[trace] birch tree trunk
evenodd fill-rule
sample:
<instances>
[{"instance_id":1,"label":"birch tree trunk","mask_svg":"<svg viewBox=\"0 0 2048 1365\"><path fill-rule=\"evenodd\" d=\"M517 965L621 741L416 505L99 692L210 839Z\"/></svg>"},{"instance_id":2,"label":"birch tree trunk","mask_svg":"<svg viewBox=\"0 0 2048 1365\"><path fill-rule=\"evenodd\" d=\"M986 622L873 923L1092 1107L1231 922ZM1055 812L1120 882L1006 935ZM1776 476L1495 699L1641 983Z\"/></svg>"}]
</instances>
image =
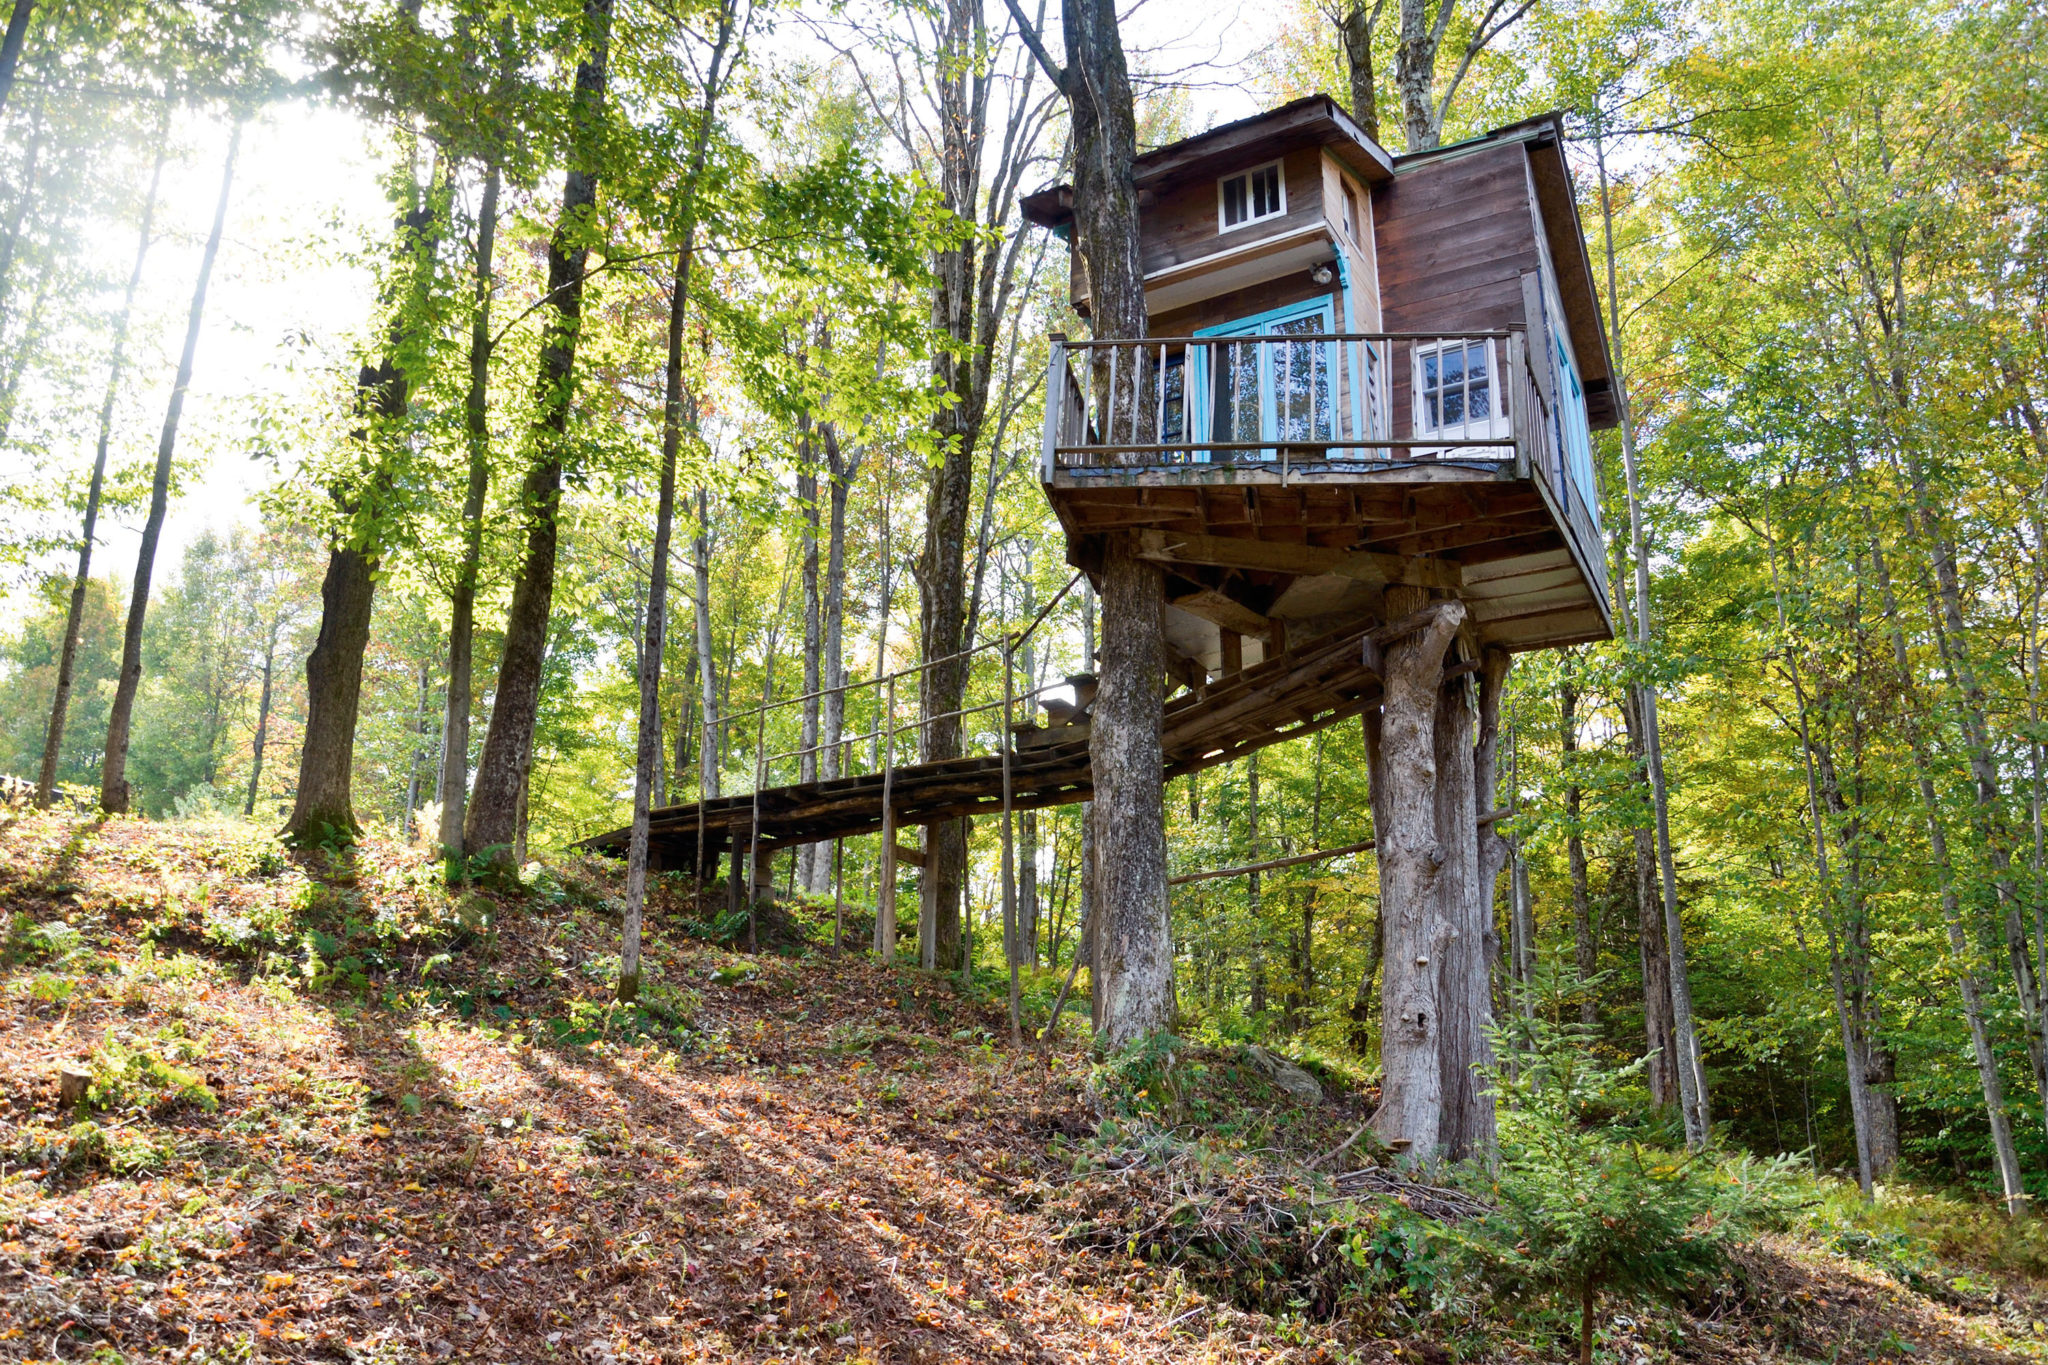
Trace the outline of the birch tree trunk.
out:
<instances>
[{"instance_id":1,"label":"birch tree trunk","mask_svg":"<svg viewBox=\"0 0 2048 1365\"><path fill-rule=\"evenodd\" d=\"M1694 1021L1683 926L1680 916L1668 816L1668 798L1654 685L1638 684L1637 699L1646 777L1650 791L1661 885L1666 957L1669 965L1674 1067L1688 1146L1698 1149L1708 1141L1711 1127L1711 1114ZM1601 207L1615 395L1619 418L1634 567L1636 646L1646 655L1651 641L1649 553L1645 537L1633 415L1627 396L1622 340L1624 319L1618 294L1612 199L1602 139L1596 135L1594 145Z\"/></svg>"},{"instance_id":2,"label":"birch tree trunk","mask_svg":"<svg viewBox=\"0 0 2048 1365\"><path fill-rule=\"evenodd\" d=\"M222 240L243 124L239 116L234 123L224 161L216 206L192 296L184 341L160 436L147 517L143 530L123 640L122 659L110 715L102 771L101 808L110 815L128 812L131 798L125 774L134 706L141 680L143 628L149 601L154 562L167 509L168 489L182 411L192 376L205 309L207 291Z\"/></svg>"}]
</instances>

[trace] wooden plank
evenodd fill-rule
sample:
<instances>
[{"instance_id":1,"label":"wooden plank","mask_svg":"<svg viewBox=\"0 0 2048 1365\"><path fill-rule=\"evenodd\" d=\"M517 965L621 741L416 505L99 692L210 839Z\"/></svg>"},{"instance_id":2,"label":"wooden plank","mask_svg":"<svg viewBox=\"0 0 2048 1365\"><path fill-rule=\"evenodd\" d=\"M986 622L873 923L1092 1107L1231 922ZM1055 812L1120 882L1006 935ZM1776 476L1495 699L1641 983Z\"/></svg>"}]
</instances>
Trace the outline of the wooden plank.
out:
<instances>
[{"instance_id":1,"label":"wooden plank","mask_svg":"<svg viewBox=\"0 0 2048 1365\"><path fill-rule=\"evenodd\" d=\"M1272 622L1266 617L1216 589L1204 588L1196 592L1172 599L1170 604L1185 612L1200 617L1239 634L1265 640L1270 638Z\"/></svg>"}]
</instances>

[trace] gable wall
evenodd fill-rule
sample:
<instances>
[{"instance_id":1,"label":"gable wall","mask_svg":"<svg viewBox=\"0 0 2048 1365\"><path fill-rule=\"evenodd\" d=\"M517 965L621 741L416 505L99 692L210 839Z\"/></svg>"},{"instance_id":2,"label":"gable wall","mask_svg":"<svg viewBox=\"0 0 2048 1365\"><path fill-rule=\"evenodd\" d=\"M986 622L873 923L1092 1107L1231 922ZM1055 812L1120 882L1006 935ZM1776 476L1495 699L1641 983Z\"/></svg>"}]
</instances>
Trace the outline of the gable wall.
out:
<instances>
[{"instance_id":1,"label":"gable wall","mask_svg":"<svg viewBox=\"0 0 2048 1365\"><path fill-rule=\"evenodd\" d=\"M1541 271L1542 257L1523 146L1511 143L1419 165L1376 188L1373 200L1383 329L1390 332L1435 332L1449 335L1525 325L1523 276ZM1409 427L1413 398L1412 362L1393 366L1392 406L1398 433ZM1501 365L1507 356L1497 348Z\"/></svg>"}]
</instances>

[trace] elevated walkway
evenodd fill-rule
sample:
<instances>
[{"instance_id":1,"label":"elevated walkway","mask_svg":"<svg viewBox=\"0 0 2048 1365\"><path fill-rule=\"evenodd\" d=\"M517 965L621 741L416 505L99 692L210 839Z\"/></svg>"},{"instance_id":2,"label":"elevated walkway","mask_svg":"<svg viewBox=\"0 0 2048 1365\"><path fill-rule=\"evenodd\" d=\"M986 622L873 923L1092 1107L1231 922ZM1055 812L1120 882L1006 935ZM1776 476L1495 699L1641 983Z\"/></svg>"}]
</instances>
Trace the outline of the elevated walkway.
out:
<instances>
[{"instance_id":1,"label":"elevated walkway","mask_svg":"<svg viewBox=\"0 0 2048 1365\"><path fill-rule=\"evenodd\" d=\"M1004 757L996 754L904 766L832 780L778 786L655 810L650 825L650 867L656 870L696 869L701 844L707 876L723 853L752 843L758 856L796 845L875 833L892 826L933 824L965 816L1000 814L1004 807ZM1382 644L1402 630L1365 621L1281 652L1263 662L1174 697L1165 707L1161 736L1167 777L1175 777L1232 761L1261 747L1310 734L1358 715L1380 699L1380 679L1364 662L1369 637ZM1092 787L1086 724L1070 724L1039 732L1009 754L1009 794L1011 809L1035 809L1089 800ZM585 841L582 847L617 856L626 852L630 830L618 829ZM894 821L884 820L884 790Z\"/></svg>"}]
</instances>

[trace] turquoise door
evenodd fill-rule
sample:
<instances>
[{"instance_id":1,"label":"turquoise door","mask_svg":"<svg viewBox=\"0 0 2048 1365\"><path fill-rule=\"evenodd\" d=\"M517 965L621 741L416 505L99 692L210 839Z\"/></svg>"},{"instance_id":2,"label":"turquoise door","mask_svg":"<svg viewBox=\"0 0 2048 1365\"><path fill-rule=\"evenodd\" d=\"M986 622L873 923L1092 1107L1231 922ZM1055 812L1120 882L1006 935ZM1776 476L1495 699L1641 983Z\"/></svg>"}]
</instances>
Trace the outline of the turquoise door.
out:
<instances>
[{"instance_id":1,"label":"turquoise door","mask_svg":"<svg viewBox=\"0 0 2048 1365\"><path fill-rule=\"evenodd\" d=\"M1219 344L1192 347L1195 440L1205 443L1261 443L1258 448L1214 452L1217 458L1244 460L1275 459L1279 445L1333 440L1336 349L1334 344L1251 339L1326 334L1332 330L1330 303L1324 299L1198 331L1197 337L1219 339ZM1230 338L1245 338L1243 344L1232 344Z\"/></svg>"}]
</instances>

